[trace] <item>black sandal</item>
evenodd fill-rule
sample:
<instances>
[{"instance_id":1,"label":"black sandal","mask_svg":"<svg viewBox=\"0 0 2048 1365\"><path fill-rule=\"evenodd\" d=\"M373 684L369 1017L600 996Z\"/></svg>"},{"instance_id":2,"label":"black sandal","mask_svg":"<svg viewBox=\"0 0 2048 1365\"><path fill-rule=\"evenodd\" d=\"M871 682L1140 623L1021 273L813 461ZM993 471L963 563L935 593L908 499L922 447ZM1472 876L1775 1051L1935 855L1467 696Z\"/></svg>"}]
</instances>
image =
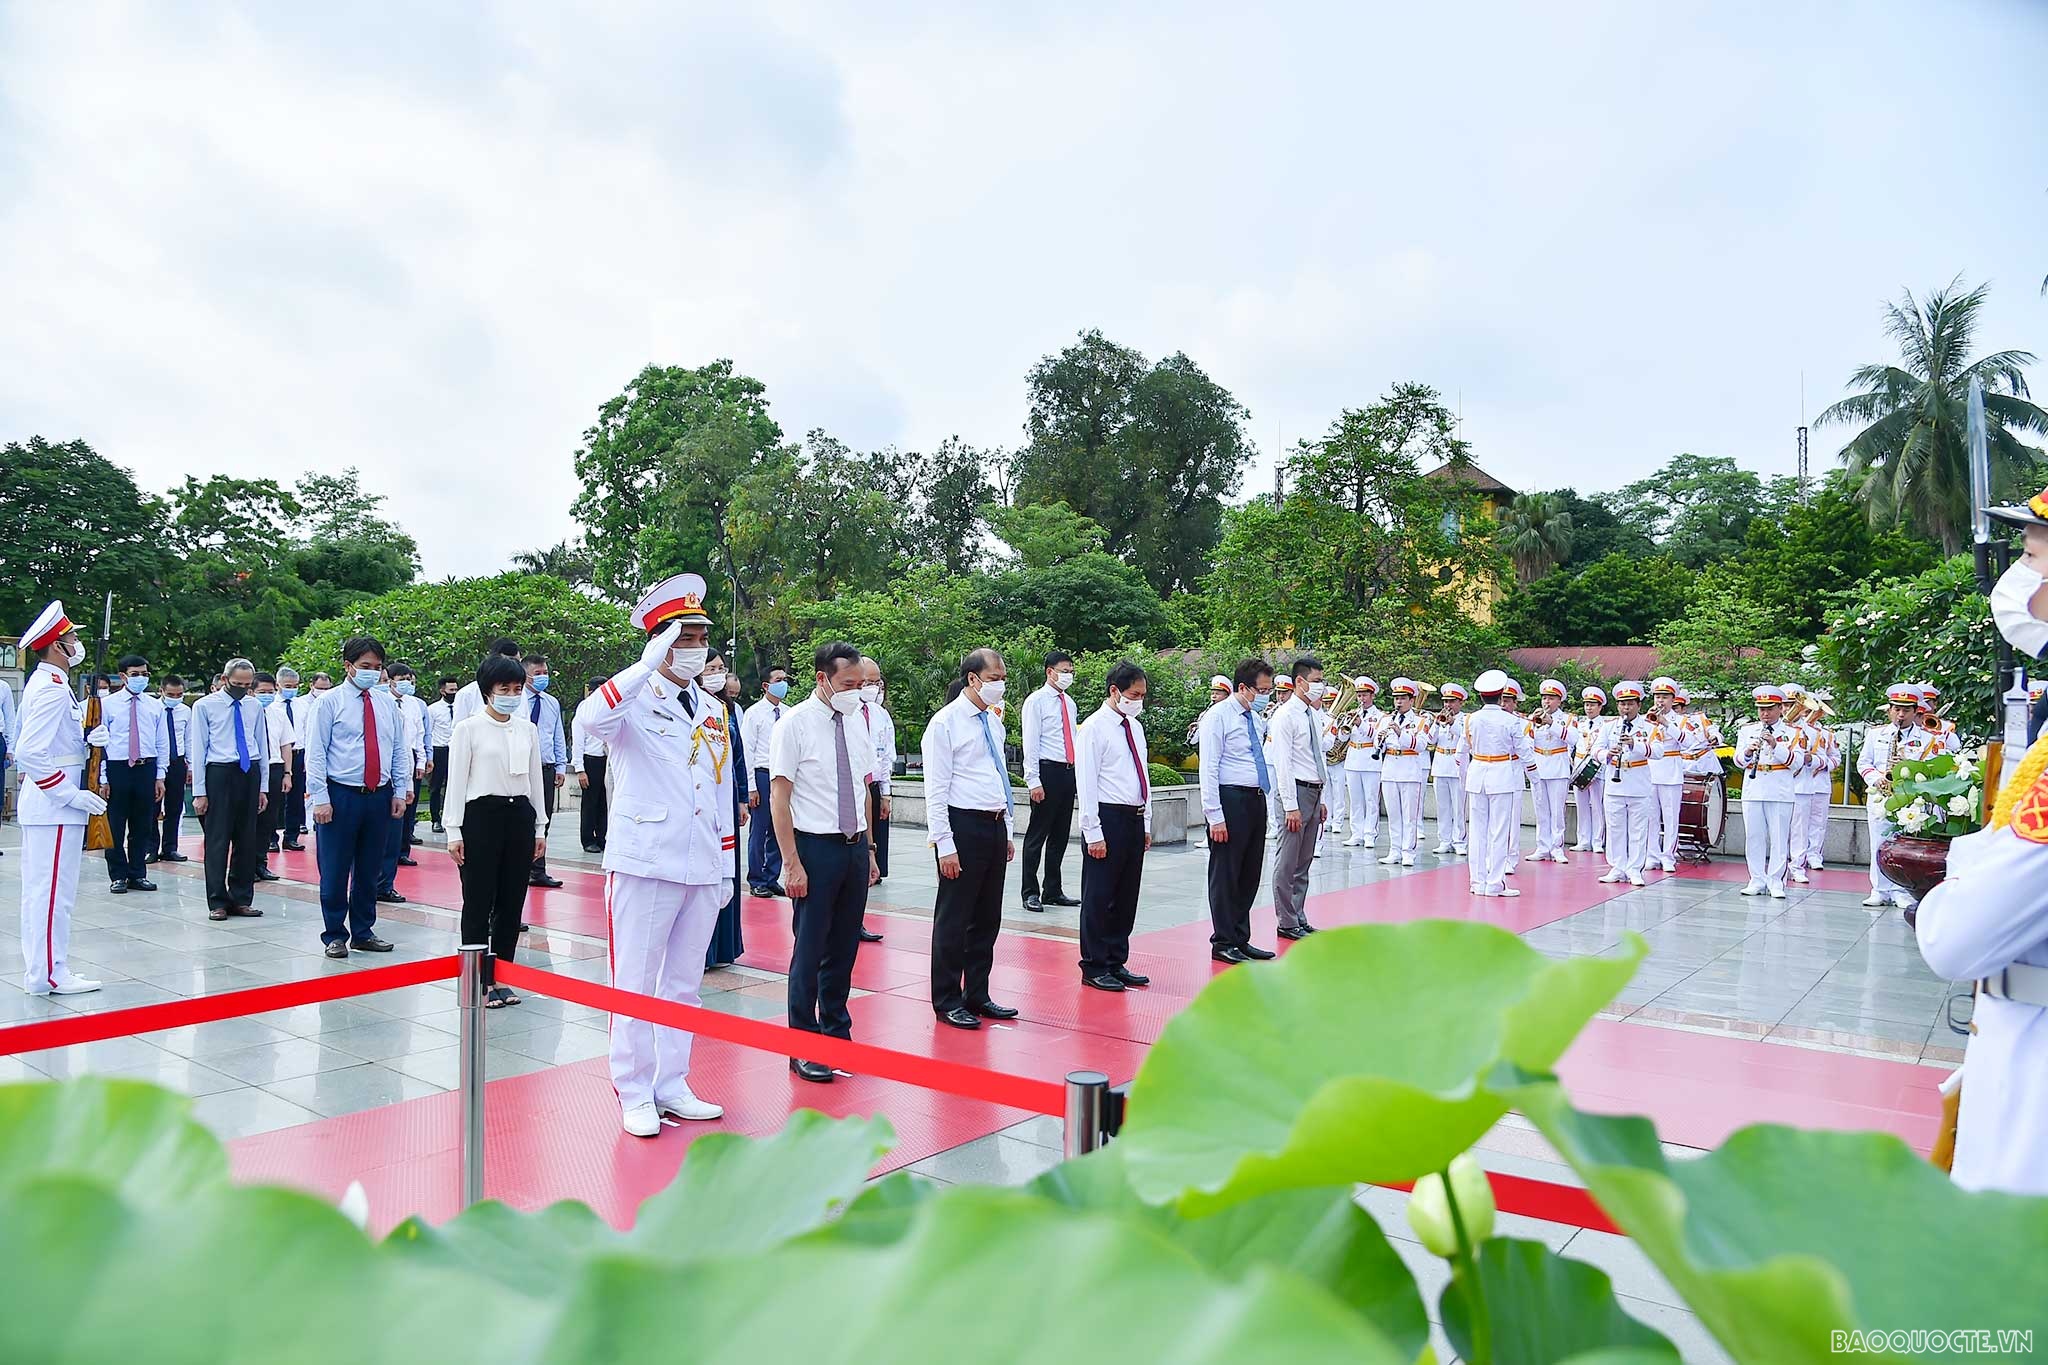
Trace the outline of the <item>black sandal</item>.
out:
<instances>
[{"instance_id":1,"label":"black sandal","mask_svg":"<svg viewBox=\"0 0 2048 1365\"><path fill-rule=\"evenodd\" d=\"M486 1009L501 1009L514 1002L512 995L508 987L494 986L487 990L483 1004Z\"/></svg>"}]
</instances>

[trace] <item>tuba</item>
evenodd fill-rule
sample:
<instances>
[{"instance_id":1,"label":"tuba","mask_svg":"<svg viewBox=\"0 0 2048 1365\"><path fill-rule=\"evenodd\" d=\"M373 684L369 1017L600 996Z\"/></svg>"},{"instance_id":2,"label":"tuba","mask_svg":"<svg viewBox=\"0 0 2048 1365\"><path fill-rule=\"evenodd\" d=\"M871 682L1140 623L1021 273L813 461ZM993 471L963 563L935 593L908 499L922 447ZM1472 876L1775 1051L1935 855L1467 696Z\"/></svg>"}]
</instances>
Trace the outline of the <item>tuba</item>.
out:
<instances>
[{"instance_id":1,"label":"tuba","mask_svg":"<svg viewBox=\"0 0 2048 1365\"><path fill-rule=\"evenodd\" d=\"M1362 713L1362 708L1356 706L1358 695L1356 686L1348 674L1340 682L1327 707L1327 712L1333 726L1350 724L1348 717L1354 711ZM1332 764L1341 763L1345 758L1349 743L1348 736L1333 739L1325 755L1326 761Z\"/></svg>"}]
</instances>

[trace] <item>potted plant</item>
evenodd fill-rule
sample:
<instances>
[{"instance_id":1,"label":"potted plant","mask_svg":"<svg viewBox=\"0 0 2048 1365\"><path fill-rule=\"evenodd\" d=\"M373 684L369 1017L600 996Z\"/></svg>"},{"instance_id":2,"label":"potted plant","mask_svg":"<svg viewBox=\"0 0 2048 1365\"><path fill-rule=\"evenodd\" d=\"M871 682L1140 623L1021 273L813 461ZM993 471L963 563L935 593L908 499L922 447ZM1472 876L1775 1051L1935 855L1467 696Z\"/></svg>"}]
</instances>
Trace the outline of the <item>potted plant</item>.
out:
<instances>
[{"instance_id":1,"label":"potted plant","mask_svg":"<svg viewBox=\"0 0 2048 1365\"><path fill-rule=\"evenodd\" d=\"M1879 847L1877 858L1879 869L1919 900L1944 878L1951 839L1980 829L1983 823L1982 749L1958 755L1938 754L1926 759L1900 761L1894 771L1884 806L1896 832ZM1910 909L1905 915L1910 923L1914 917Z\"/></svg>"}]
</instances>

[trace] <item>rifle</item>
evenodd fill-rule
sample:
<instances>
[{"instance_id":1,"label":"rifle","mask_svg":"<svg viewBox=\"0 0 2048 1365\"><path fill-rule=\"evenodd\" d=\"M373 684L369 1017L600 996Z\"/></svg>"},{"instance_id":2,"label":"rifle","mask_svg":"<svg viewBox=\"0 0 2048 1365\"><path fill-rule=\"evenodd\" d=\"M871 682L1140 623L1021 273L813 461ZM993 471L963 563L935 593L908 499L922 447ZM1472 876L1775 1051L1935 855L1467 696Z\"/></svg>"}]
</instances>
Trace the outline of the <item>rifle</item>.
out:
<instances>
[{"instance_id":1,"label":"rifle","mask_svg":"<svg viewBox=\"0 0 2048 1365\"><path fill-rule=\"evenodd\" d=\"M110 821L105 811L88 818L83 846L86 851L108 850L114 847ZM98 793L102 784L105 756L103 747L88 746L82 784L85 789ZM85 690L82 724L85 735L89 735L103 723L103 706L96 687L88 681ZM98 645L94 676L102 676L109 642L113 594L111 590L106 595L103 629Z\"/></svg>"}]
</instances>

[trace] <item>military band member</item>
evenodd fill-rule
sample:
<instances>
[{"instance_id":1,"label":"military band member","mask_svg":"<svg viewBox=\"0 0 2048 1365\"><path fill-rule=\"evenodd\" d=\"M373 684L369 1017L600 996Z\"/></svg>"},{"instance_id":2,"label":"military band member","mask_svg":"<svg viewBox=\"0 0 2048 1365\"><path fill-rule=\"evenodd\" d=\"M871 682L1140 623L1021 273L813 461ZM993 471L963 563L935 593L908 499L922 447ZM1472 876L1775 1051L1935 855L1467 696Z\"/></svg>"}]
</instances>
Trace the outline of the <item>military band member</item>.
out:
<instances>
[{"instance_id":1,"label":"military band member","mask_svg":"<svg viewBox=\"0 0 2048 1365\"><path fill-rule=\"evenodd\" d=\"M1887 877L1878 864L1878 850L1895 829L1885 808L1897 762L1925 758L1930 741L1926 731L1916 723L1920 697L1916 686L1896 682L1887 689L1887 724L1867 727L1858 760L1858 770L1865 785L1870 858L1869 871L1871 891L1862 904L1873 909L1891 905L1907 908L1915 903L1910 893Z\"/></svg>"},{"instance_id":2,"label":"military band member","mask_svg":"<svg viewBox=\"0 0 2048 1365\"><path fill-rule=\"evenodd\" d=\"M1430 773L1435 794L1439 844L1432 851L1438 856L1464 856L1468 855L1468 805L1465 782L1468 759L1470 717L1463 712L1469 694L1464 686L1451 681L1442 685L1443 715L1432 728L1430 743Z\"/></svg>"},{"instance_id":3,"label":"military band member","mask_svg":"<svg viewBox=\"0 0 2048 1365\"><path fill-rule=\"evenodd\" d=\"M611 794L604 856L612 983L616 988L698 1006L707 946L726 898L736 839L731 743L724 707L703 694L695 682L709 655L704 579L686 572L659 583L636 603L631 619L649 637L639 659L598 689L604 705L586 720L585 731L606 743ZM625 1132L635 1137L656 1137L664 1114L685 1120L717 1119L723 1108L694 1095L688 1083L693 1038L685 1031L614 1015L611 1028L610 1069Z\"/></svg>"},{"instance_id":4,"label":"military band member","mask_svg":"<svg viewBox=\"0 0 2048 1365\"><path fill-rule=\"evenodd\" d=\"M1213 707L1230 696L1232 691L1231 679L1221 674L1211 676L1209 688L1207 706ZM1185 744L1191 750L1198 749L1201 720L1200 715L1188 725L1185 736Z\"/></svg>"},{"instance_id":5,"label":"military band member","mask_svg":"<svg viewBox=\"0 0 2048 1365\"><path fill-rule=\"evenodd\" d=\"M1721 757L1718 752L1725 742L1719 723L1706 714L1681 687L1676 699L1679 706L1685 710L1692 729L1692 743L1687 752L1686 774L1713 777L1722 773Z\"/></svg>"},{"instance_id":6,"label":"military band member","mask_svg":"<svg viewBox=\"0 0 2048 1365\"><path fill-rule=\"evenodd\" d=\"M1500 705L1505 713L1522 718L1526 737L1527 718L1522 716L1523 689L1517 680L1509 675ZM1519 815L1518 800L1517 817L1511 824L1513 851L1505 871L1508 876L1516 875L1521 857L1522 824ZM1527 791L1529 771L1527 761L1514 765L1514 774L1519 790Z\"/></svg>"},{"instance_id":7,"label":"military band member","mask_svg":"<svg viewBox=\"0 0 2048 1365\"><path fill-rule=\"evenodd\" d=\"M1614 693L1618 716L1606 724L1593 754L1601 765L1596 780L1605 784L1604 801L1609 869L1599 880L1604 883L1628 882L1635 887L1645 885L1643 873L1650 856L1651 819L1648 804L1654 799L1648 772L1653 750L1652 724L1640 714L1645 690L1639 681L1617 683Z\"/></svg>"},{"instance_id":8,"label":"military band member","mask_svg":"<svg viewBox=\"0 0 2048 1365\"><path fill-rule=\"evenodd\" d=\"M1510 679L1500 670L1487 670L1474 681L1484 705L1466 725L1467 767L1466 780L1472 818L1468 834L1472 853L1468 872L1473 896L1518 898L1521 892L1507 885L1506 877L1516 852L1514 829L1519 821L1523 771L1533 755L1526 723L1501 709L1500 703Z\"/></svg>"},{"instance_id":9,"label":"military band member","mask_svg":"<svg viewBox=\"0 0 2048 1365\"><path fill-rule=\"evenodd\" d=\"M1816 699L1808 694L1803 708L1793 722L1802 754L1802 767L1794 782L1794 804L1789 851L1788 881L1799 884L1810 884L1809 871L1823 867L1833 774L1841 759L1831 731Z\"/></svg>"},{"instance_id":10,"label":"military band member","mask_svg":"<svg viewBox=\"0 0 2048 1365\"><path fill-rule=\"evenodd\" d=\"M1351 817L1350 836L1344 842L1344 847L1369 847L1376 846L1381 799L1382 761L1379 755L1379 736L1388 714L1376 706L1377 683L1369 675L1354 678L1358 709L1347 727L1343 775Z\"/></svg>"},{"instance_id":11,"label":"military band member","mask_svg":"<svg viewBox=\"0 0 2048 1365\"><path fill-rule=\"evenodd\" d=\"M1378 861L1388 865L1414 866L1421 835L1422 791L1429 772L1428 751L1432 736L1431 726L1416 708L1421 688L1413 678L1397 677L1389 684L1395 708L1383 727L1380 740L1383 765L1381 789L1386 801L1390 824L1390 853Z\"/></svg>"},{"instance_id":12,"label":"military band member","mask_svg":"<svg viewBox=\"0 0 2048 1365\"><path fill-rule=\"evenodd\" d=\"M1683 797L1685 756L1694 746L1690 723L1677 701L1679 686L1667 676L1652 681L1652 757L1650 775L1653 796L1650 813L1653 830L1648 865L1675 873L1680 813Z\"/></svg>"},{"instance_id":13,"label":"military band member","mask_svg":"<svg viewBox=\"0 0 2048 1365\"><path fill-rule=\"evenodd\" d=\"M1559 679L1543 679L1539 686L1539 707L1528 723L1533 762L1529 770L1536 817L1536 848L1526 859L1533 862L1550 860L1563 865L1569 861L1564 851L1566 794L1570 788L1572 748L1569 719L1563 709L1566 687Z\"/></svg>"},{"instance_id":14,"label":"military band member","mask_svg":"<svg viewBox=\"0 0 2048 1365\"><path fill-rule=\"evenodd\" d=\"M1573 851L1600 853L1605 851L1604 787L1597 774L1593 781L1574 789L1578 813L1578 837ZM1599 745L1599 737L1606 723L1602 713L1607 701L1607 693L1597 685L1582 688L1581 700L1582 714L1573 721L1574 747L1574 777L1581 770Z\"/></svg>"},{"instance_id":15,"label":"military band member","mask_svg":"<svg viewBox=\"0 0 2048 1365\"><path fill-rule=\"evenodd\" d=\"M1766 684L1752 691L1760 719L1743 727L1737 739L1735 761L1745 774L1742 794L1746 858L1750 877L1741 894L1749 897L1767 893L1778 900L1785 897L1794 780L1803 767L1803 754L1790 727L1783 723L1784 688Z\"/></svg>"},{"instance_id":16,"label":"military band member","mask_svg":"<svg viewBox=\"0 0 2048 1365\"><path fill-rule=\"evenodd\" d=\"M1961 737L1955 725L1939 715L1941 692L1932 684L1924 683L1919 685L1920 698L1918 719L1921 726L1929 735L1927 750L1929 756L1939 753L1955 755L1963 751Z\"/></svg>"},{"instance_id":17,"label":"military band member","mask_svg":"<svg viewBox=\"0 0 2048 1365\"><path fill-rule=\"evenodd\" d=\"M79 708L73 703L67 671L83 661L86 651L60 602L51 601L21 635L21 650L35 663L22 688L15 737L15 761L22 775L17 808L22 851L20 938L24 961L23 989L31 995L80 994L100 989L100 982L74 974L68 964L68 945L87 820L106 811L106 801L83 785L86 747Z\"/></svg>"}]
</instances>

